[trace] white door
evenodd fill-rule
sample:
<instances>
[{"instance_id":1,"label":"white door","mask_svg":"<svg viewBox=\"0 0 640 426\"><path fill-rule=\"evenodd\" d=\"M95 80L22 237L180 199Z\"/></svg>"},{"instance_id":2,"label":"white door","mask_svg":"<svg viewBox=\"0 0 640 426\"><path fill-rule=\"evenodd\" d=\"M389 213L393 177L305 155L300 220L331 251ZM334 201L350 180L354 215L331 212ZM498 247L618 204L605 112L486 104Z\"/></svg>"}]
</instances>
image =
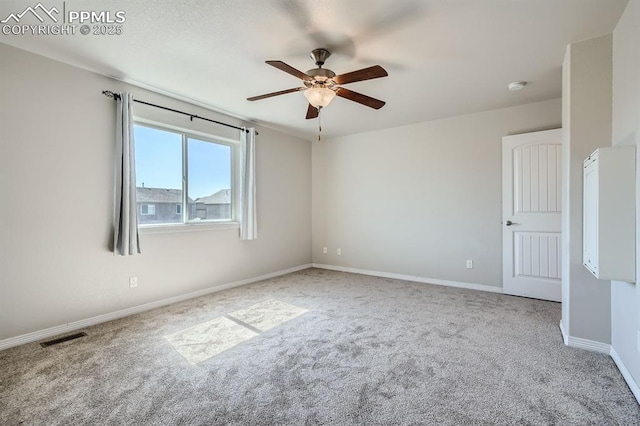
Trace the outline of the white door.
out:
<instances>
[{"instance_id":1,"label":"white door","mask_svg":"<svg viewBox=\"0 0 640 426\"><path fill-rule=\"evenodd\" d=\"M503 137L503 293L561 302L561 129L551 130Z\"/></svg>"}]
</instances>

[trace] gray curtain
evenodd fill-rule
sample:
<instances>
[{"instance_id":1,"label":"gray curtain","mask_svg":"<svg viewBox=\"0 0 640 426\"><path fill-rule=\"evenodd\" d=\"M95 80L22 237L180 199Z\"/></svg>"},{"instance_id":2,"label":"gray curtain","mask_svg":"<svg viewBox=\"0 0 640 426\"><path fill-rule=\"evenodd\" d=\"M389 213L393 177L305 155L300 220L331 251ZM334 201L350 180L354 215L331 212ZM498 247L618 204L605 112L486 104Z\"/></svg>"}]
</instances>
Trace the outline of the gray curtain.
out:
<instances>
[{"instance_id":1,"label":"gray curtain","mask_svg":"<svg viewBox=\"0 0 640 426\"><path fill-rule=\"evenodd\" d=\"M131 93L126 92L120 94L120 99L117 99L115 177L115 209L114 232L114 254L124 255L132 255L141 253L140 249L137 221L135 158L135 152L133 132L133 120L132 111L133 97Z\"/></svg>"},{"instance_id":2,"label":"gray curtain","mask_svg":"<svg viewBox=\"0 0 640 426\"><path fill-rule=\"evenodd\" d=\"M255 141L256 133L255 128L249 128L247 133L244 128L241 132L241 149L242 157L241 162L242 166L241 187L241 203L240 226L240 240L253 240L257 239L256 189L255 178Z\"/></svg>"}]
</instances>

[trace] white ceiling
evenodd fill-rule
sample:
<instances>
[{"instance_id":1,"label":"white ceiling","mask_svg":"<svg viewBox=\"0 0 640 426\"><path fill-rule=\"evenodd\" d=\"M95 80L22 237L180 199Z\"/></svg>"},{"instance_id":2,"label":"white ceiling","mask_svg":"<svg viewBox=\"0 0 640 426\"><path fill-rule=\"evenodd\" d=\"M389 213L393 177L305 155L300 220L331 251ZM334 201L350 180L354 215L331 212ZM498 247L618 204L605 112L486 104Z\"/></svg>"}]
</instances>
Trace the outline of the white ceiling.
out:
<instances>
[{"instance_id":1,"label":"white ceiling","mask_svg":"<svg viewBox=\"0 0 640 426\"><path fill-rule=\"evenodd\" d=\"M347 88L386 101L386 106L377 111L338 97L322 112L324 138L414 123L561 97L561 67L566 44L612 32L628 0L255 0L180 1L160 0L125 1L67 0L63 6L68 10L126 11L123 35L24 36L0 35L2 42L123 80L162 90L237 116L311 139L317 134L317 120L305 120L307 103L302 93L298 92L254 102L245 101L250 96L301 86L299 79L265 64L264 60L281 60L303 72L315 67L308 55L313 48L326 47L333 53L324 66L339 74L378 64L388 71L389 77L350 84ZM36 4L37 0L0 2L0 19ZM508 92L507 83L524 79L530 83L520 92ZM62 0L41 0L44 6L62 8Z\"/></svg>"}]
</instances>

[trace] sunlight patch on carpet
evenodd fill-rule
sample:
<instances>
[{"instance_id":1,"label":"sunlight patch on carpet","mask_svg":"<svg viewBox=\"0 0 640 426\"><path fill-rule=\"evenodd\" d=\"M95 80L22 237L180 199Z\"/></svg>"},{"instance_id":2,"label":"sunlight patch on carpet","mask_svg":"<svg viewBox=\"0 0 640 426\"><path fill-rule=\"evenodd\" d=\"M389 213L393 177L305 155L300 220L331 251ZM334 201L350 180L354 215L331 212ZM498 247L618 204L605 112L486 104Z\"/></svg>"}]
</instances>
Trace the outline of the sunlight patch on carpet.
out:
<instances>
[{"instance_id":1,"label":"sunlight patch on carpet","mask_svg":"<svg viewBox=\"0 0 640 426\"><path fill-rule=\"evenodd\" d=\"M251 306L248 308L231 313L228 315L261 331L266 331L286 322L307 312L308 310L289 304L272 299Z\"/></svg>"},{"instance_id":2,"label":"sunlight patch on carpet","mask_svg":"<svg viewBox=\"0 0 640 426\"><path fill-rule=\"evenodd\" d=\"M165 337L172 346L188 361L192 364L197 364L258 335L258 334L224 317L220 317L215 319L175 333Z\"/></svg>"}]
</instances>

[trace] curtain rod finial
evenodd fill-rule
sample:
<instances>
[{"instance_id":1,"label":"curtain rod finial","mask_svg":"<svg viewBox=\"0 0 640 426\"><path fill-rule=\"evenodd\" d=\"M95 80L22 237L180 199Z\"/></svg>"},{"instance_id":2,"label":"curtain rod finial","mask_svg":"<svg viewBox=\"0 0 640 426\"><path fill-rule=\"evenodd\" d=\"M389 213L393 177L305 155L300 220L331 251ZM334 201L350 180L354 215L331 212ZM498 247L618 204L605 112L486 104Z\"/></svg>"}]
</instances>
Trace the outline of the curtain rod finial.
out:
<instances>
[{"instance_id":1,"label":"curtain rod finial","mask_svg":"<svg viewBox=\"0 0 640 426\"><path fill-rule=\"evenodd\" d=\"M108 90L103 90L102 93L104 95L115 100L117 100L121 98L119 94L113 92Z\"/></svg>"}]
</instances>

